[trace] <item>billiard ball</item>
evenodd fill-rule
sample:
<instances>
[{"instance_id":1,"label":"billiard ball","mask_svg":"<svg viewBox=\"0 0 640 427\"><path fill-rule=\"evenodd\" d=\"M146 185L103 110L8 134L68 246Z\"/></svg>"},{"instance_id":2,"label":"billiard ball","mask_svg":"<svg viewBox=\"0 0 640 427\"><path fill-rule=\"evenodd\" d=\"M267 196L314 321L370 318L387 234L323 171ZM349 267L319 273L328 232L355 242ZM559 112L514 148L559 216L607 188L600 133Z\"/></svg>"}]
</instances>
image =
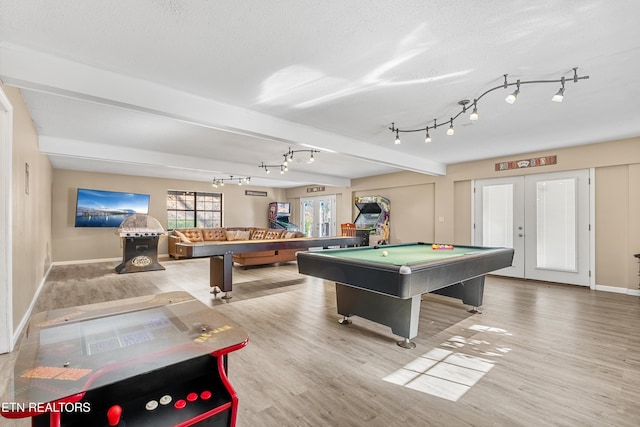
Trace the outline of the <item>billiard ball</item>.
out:
<instances>
[{"instance_id":1,"label":"billiard ball","mask_svg":"<svg viewBox=\"0 0 640 427\"><path fill-rule=\"evenodd\" d=\"M384 250L383 250L381 254L385 257L388 256L388 251Z\"/></svg>"}]
</instances>

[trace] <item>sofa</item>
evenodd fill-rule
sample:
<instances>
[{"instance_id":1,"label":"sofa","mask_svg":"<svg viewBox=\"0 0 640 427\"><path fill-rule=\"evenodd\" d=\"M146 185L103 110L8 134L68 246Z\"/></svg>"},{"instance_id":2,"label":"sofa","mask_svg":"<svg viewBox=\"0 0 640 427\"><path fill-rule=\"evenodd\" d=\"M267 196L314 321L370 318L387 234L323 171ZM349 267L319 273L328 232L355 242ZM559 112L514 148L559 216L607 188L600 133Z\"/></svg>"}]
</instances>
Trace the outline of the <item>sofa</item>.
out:
<instances>
[{"instance_id":1,"label":"sofa","mask_svg":"<svg viewBox=\"0 0 640 427\"><path fill-rule=\"evenodd\" d=\"M199 228L175 229L168 234L168 250L169 256L179 260L180 256L177 252L176 247L176 243L183 242L202 242L256 240L265 240L295 238L304 237L304 233L297 231L291 231L275 229L270 229L250 227L228 227L224 228ZM296 253L300 249L286 249L284 250L275 250L233 254L233 262L245 266L262 265L296 260Z\"/></svg>"}]
</instances>

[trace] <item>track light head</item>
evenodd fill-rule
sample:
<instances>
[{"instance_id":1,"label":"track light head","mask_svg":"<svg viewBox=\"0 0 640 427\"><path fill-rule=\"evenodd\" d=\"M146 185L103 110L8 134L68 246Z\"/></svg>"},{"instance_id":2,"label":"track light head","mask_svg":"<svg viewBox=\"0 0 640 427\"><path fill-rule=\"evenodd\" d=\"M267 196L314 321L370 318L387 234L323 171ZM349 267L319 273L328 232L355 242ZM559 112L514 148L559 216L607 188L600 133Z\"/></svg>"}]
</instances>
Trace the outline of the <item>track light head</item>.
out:
<instances>
[{"instance_id":1,"label":"track light head","mask_svg":"<svg viewBox=\"0 0 640 427\"><path fill-rule=\"evenodd\" d=\"M516 90L505 98L505 101L510 104L512 104L516 102L518 94L519 94L520 82L520 80L517 80L516 85L517 83L517 87Z\"/></svg>"},{"instance_id":2,"label":"track light head","mask_svg":"<svg viewBox=\"0 0 640 427\"><path fill-rule=\"evenodd\" d=\"M562 102L564 97L564 88L560 88L556 94L552 97L552 101L557 102Z\"/></svg>"},{"instance_id":3,"label":"track light head","mask_svg":"<svg viewBox=\"0 0 640 427\"><path fill-rule=\"evenodd\" d=\"M401 142L398 131L397 129L396 132L395 143L396 145L401 144Z\"/></svg>"},{"instance_id":4,"label":"track light head","mask_svg":"<svg viewBox=\"0 0 640 427\"><path fill-rule=\"evenodd\" d=\"M565 79L563 76L561 79L561 87L556 94L552 97L552 101L555 102L562 102L564 97L565 85Z\"/></svg>"},{"instance_id":5,"label":"track light head","mask_svg":"<svg viewBox=\"0 0 640 427\"><path fill-rule=\"evenodd\" d=\"M431 138L429 134L429 129L427 126L425 138L425 143L427 143L431 142Z\"/></svg>"},{"instance_id":6,"label":"track light head","mask_svg":"<svg viewBox=\"0 0 640 427\"><path fill-rule=\"evenodd\" d=\"M447 135L454 135L455 131L455 130L453 126L453 118L451 118L450 122L450 126L447 131Z\"/></svg>"},{"instance_id":7,"label":"track light head","mask_svg":"<svg viewBox=\"0 0 640 427\"><path fill-rule=\"evenodd\" d=\"M470 120L474 121L478 120L479 116L478 112L477 111L477 106L476 108L475 104L472 112L469 117L470 119Z\"/></svg>"}]
</instances>

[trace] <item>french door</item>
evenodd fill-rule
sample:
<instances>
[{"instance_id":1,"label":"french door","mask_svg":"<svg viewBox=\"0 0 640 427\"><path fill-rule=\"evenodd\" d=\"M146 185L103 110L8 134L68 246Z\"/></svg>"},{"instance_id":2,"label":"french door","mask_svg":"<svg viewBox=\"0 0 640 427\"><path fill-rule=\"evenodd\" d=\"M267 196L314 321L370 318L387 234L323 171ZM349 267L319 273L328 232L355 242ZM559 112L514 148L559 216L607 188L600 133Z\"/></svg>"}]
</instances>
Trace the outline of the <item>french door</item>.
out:
<instances>
[{"instance_id":1,"label":"french door","mask_svg":"<svg viewBox=\"0 0 640 427\"><path fill-rule=\"evenodd\" d=\"M476 181L474 188L474 243L483 246L501 246L514 248L514 258L512 266L494 273L506 276L588 286L590 282L590 195L588 170L562 172L483 180Z\"/></svg>"},{"instance_id":2,"label":"french door","mask_svg":"<svg viewBox=\"0 0 640 427\"><path fill-rule=\"evenodd\" d=\"M301 198L299 227L306 237L327 237L336 235L336 195L328 195L326 196L319 196L315 197Z\"/></svg>"}]
</instances>

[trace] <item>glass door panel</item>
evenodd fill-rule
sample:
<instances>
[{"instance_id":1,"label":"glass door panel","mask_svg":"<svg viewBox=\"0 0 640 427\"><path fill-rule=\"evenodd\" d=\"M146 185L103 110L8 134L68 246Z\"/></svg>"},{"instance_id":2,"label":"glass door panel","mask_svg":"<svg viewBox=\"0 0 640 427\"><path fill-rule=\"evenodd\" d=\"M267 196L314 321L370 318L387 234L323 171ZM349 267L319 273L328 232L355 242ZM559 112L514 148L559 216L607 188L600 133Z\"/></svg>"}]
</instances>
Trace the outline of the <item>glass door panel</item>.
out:
<instances>
[{"instance_id":1,"label":"glass door panel","mask_svg":"<svg viewBox=\"0 0 640 427\"><path fill-rule=\"evenodd\" d=\"M482 224L483 229L482 240L482 246L492 246L513 248L513 183L508 184L488 186L482 188L483 207Z\"/></svg>"},{"instance_id":2,"label":"glass door panel","mask_svg":"<svg viewBox=\"0 0 640 427\"><path fill-rule=\"evenodd\" d=\"M536 183L536 195L537 207L536 212L537 228L536 269L549 269L575 272L577 264L576 237L576 179L565 179L564 180L542 181Z\"/></svg>"}]
</instances>

